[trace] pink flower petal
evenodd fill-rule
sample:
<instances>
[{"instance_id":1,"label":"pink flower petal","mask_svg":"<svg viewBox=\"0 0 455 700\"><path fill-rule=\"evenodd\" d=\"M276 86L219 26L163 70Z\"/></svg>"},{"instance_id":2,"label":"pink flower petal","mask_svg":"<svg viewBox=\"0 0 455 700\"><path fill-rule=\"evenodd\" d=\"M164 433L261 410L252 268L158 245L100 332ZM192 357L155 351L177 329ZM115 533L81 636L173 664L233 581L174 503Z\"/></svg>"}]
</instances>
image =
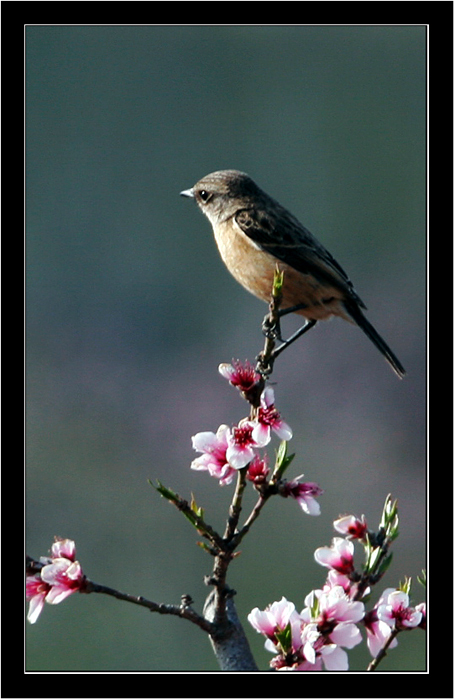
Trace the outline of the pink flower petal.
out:
<instances>
[{"instance_id":1,"label":"pink flower petal","mask_svg":"<svg viewBox=\"0 0 455 700\"><path fill-rule=\"evenodd\" d=\"M65 558L74 561L76 552L75 542L69 539L60 539L53 543L51 548L52 558Z\"/></svg>"},{"instance_id":2,"label":"pink flower petal","mask_svg":"<svg viewBox=\"0 0 455 700\"><path fill-rule=\"evenodd\" d=\"M332 671L345 671L349 669L348 656L346 652L338 646L334 645L325 645L321 650L323 662L326 669Z\"/></svg>"},{"instance_id":3,"label":"pink flower petal","mask_svg":"<svg viewBox=\"0 0 455 700\"><path fill-rule=\"evenodd\" d=\"M350 649L357 645L362 641L362 637L360 631L354 623L339 623L329 635L331 640L336 644Z\"/></svg>"},{"instance_id":4,"label":"pink flower petal","mask_svg":"<svg viewBox=\"0 0 455 700\"><path fill-rule=\"evenodd\" d=\"M36 622L44 606L46 594L43 593L35 596L30 600L28 613L27 616L28 621L32 624Z\"/></svg>"}]
</instances>

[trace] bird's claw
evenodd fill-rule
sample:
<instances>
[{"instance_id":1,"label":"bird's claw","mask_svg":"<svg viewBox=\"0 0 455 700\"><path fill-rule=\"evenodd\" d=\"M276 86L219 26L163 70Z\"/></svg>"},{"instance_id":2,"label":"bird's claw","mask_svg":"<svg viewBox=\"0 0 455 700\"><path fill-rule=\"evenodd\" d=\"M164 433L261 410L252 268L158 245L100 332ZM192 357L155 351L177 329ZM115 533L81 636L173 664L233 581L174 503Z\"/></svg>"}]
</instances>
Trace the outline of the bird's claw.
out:
<instances>
[{"instance_id":1,"label":"bird's claw","mask_svg":"<svg viewBox=\"0 0 455 700\"><path fill-rule=\"evenodd\" d=\"M281 330L279 320L271 320L271 319L268 313L264 318L262 324L262 332L268 339L273 340L278 340L282 343Z\"/></svg>"}]
</instances>

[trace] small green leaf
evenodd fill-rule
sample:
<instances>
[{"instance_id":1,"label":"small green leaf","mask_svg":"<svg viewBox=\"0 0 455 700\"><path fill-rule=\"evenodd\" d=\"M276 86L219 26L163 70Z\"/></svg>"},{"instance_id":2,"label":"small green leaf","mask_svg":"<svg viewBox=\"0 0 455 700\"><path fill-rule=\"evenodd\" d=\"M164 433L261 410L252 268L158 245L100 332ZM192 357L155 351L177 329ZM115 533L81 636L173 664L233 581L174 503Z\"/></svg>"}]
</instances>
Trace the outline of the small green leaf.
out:
<instances>
[{"instance_id":1,"label":"small green leaf","mask_svg":"<svg viewBox=\"0 0 455 700\"><path fill-rule=\"evenodd\" d=\"M371 548L367 561L365 565L365 572L370 574L374 572L378 564L379 559L381 555L382 551L380 547Z\"/></svg>"},{"instance_id":2,"label":"small green leaf","mask_svg":"<svg viewBox=\"0 0 455 700\"><path fill-rule=\"evenodd\" d=\"M406 577L405 575L405 579L403 583L399 582L398 590L402 591L408 595L410 595L412 579L411 577Z\"/></svg>"},{"instance_id":3,"label":"small green leaf","mask_svg":"<svg viewBox=\"0 0 455 700\"><path fill-rule=\"evenodd\" d=\"M315 619L319 616L320 610L319 600L317 596L312 591L312 601L310 607L310 611L311 619Z\"/></svg>"},{"instance_id":4,"label":"small green leaf","mask_svg":"<svg viewBox=\"0 0 455 700\"><path fill-rule=\"evenodd\" d=\"M151 486L157 490L163 497L175 503L177 503L181 500L179 496L171 489L165 486L158 480L157 481L158 486L156 486L149 480L148 480Z\"/></svg>"},{"instance_id":5,"label":"small green leaf","mask_svg":"<svg viewBox=\"0 0 455 700\"><path fill-rule=\"evenodd\" d=\"M192 495L191 501L190 505L191 509L199 518L203 519L204 515L204 510L202 507L198 507L195 500L193 493Z\"/></svg>"},{"instance_id":6,"label":"small green leaf","mask_svg":"<svg viewBox=\"0 0 455 700\"><path fill-rule=\"evenodd\" d=\"M280 645L285 655L291 649L292 641L291 626L290 621L283 630L277 631L275 633L276 638Z\"/></svg>"},{"instance_id":7,"label":"small green leaf","mask_svg":"<svg viewBox=\"0 0 455 700\"><path fill-rule=\"evenodd\" d=\"M177 507L196 529L200 530L200 524L197 519L202 517L193 509L191 505L171 489L165 486L157 480L158 486L155 486L149 479L149 483L165 498L177 506Z\"/></svg>"},{"instance_id":8,"label":"small green leaf","mask_svg":"<svg viewBox=\"0 0 455 700\"><path fill-rule=\"evenodd\" d=\"M377 573L381 576L386 572L390 565L393 557L393 552L391 552L388 556L384 558L379 567Z\"/></svg>"},{"instance_id":9,"label":"small green leaf","mask_svg":"<svg viewBox=\"0 0 455 700\"><path fill-rule=\"evenodd\" d=\"M288 455L287 452L287 441L283 440L280 444L279 448L276 452L276 460L275 467L273 475L276 479L280 479L295 457L295 453Z\"/></svg>"},{"instance_id":10,"label":"small green leaf","mask_svg":"<svg viewBox=\"0 0 455 700\"><path fill-rule=\"evenodd\" d=\"M281 293L284 281L284 271L279 270L278 266L276 266L274 273L273 288L272 293L274 297L278 297Z\"/></svg>"},{"instance_id":11,"label":"small green leaf","mask_svg":"<svg viewBox=\"0 0 455 700\"><path fill-rule=\"evenodd\" d=\"M424 587L426 588L426 570L423 569L422 571L422 575L417 577L418 582Z\"/></svg>"},{"instance_id":12,"label":"small green leaf","mask_svg":"<svg viewBox=\"0 0 455 700\"><path fill-rule=\"evenodd\" d=\"M384 528L388 535L388 530L392 523L398 524L398 500L392 500L391 494L388 494L385 501L382 515L381 519L380 526Z\"/></svg>"},{"instance_id":13,"label":"small green leaf","mask_svg":"<svg viewBox=\"0 0 455 700\"><path fill-rule=\"evenodd\" d=\"M216 550L205 543L201 541L198 541L195 543L205 551L213 556L217 556L218 552Z\"/></svg>"}]
</instances>

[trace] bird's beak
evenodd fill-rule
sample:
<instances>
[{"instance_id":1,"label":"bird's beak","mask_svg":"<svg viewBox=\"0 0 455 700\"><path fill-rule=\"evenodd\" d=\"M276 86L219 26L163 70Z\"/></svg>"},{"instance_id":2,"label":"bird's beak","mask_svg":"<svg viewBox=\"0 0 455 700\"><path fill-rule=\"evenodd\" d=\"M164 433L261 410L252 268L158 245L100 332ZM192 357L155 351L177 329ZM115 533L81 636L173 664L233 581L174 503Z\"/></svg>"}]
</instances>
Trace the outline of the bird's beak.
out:
<instances>
[{"instance_id":1,"label":"bird's beak","mask_svg":"<svg viewBox=\"0 0 455 700\"><path fill-rule=\"evenodd\" d=\"M191 189L185 190L180 192L180 195L183 196L191 198L194 198L194 192L192 187Z\"/></svg>"}]
</instances>

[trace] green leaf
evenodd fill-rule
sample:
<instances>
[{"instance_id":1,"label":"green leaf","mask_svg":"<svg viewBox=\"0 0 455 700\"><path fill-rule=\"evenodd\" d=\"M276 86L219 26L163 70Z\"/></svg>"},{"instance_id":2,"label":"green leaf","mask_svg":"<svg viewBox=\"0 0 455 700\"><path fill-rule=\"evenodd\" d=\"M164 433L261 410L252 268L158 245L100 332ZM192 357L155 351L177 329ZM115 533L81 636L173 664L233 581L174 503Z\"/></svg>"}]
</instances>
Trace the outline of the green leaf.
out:
<instances>
[{"instance_id":1,"label":"green leaf","mask_svg":"<svg viewBox=\"0 0 455 700\"><path fill-rule=\"evenodd\" d=\"M378 571L377 573L382 576L387 570L389 567L391 563L393 556L393 552L392 552L387 556L386 556L379 566Z\"/></svg>"},{"instance_id":2,"label":"green leaf","mask_svg":"<svg viewBox=\"0 0 455 700\"><path fill-rule=\"evenodd\" d=\"M157 479L157 486L155 486L151 480L148 480L150 485L154 488L165 498L175 503L179 503L181 500L180 496L169 488L165 486Z\"/></svg>"},{"instance_id":3,"label":"green leaf","mask_svg":"<svg viewBox=\"0 0 455 700\"><path fill-rule=\"evenodd\" d=\"M290 621L283 630L277 631L275 633L276 638L285 654L291 649L292 641L291 626Z\"/></svg>"},{"instance_id":4,"label":"green leaf","mask_svg":"<svg viewBox=\"0 0 455 700\"><path fill-rule=\"evenodd\" d=\"M402 591L408 595L410 595L412 579L411 577L406 577L406 575L403 583L399 582L398 590Z\"/></svg>"},{"instance_id":5,"label":"green leaf","mask_svg":"<svg viewBox=\"0 0 455 700\"><path fill-rule=\"evenodd\" d=\"M378 564L379 559L381 555L382 551L380 547L370 548L367 560L365 564L365 573L372 574L375 570Z\"/></svg>"},{"instance_id":6,"label":"green leaf","mask_svg":"<svg viewBox=\"0 0 455 700\"><path fill-rule=\"evenodd\" d=\"M273 288L272 293L274 297L278 297L281 293L284 281L284 271L280 271L277 265L274 273Z\"/></svg>"},{"instance_id":7,"label":"green leaf","mask_svg":"<svg viewBox=\"0 0 455 700\"><path fill-rule=\"evenodd\" d=\"M426 588L426 570L423 569L422 571L422 575L417 577L418 582L424 587Z\"/></svg>"},{"instance_id":8,"label":"green leaf","mask_svg":"<svg viewBox=\"0 0 455 700\"><path fill-rule=\"evenodd\" d=\"M195 528L199 531L200 527L200 524L197 519L201 517L187 502L186 500L181 497L171 489L165 486L157 480L158 486L155 486L149 479L149 483L165 498L177 506L177 507Z\"/></svg>"},{"instance_id":9,"label":"green leaf","mask_svg":"<svg viewBox=\"0 0 455 700\"><path fill-rule=\"evenodd\" d=\"M204 510L202 507L198 507L195 500L193 493L192 495L191 501L190 505L191 509L199 518L203 519L204 515Z\"/></svg>"},{"instance_id":10,"label":"green leaf","mask_svg":"<svg viewBox=\"0 0 455 700\"><path fill-rule=\"evenodd\" d=\"M217 556L218 552L216 550L205 543L201 541L198 541L195 543L205 551L213 556Z\"/></svg>"},{"instance_id":11,"label":"green leaf","mask_svg":"<svg viewBox=\"0 0 455 700\"><path fill-rule=\"evenodd\" d=\"M292 462L295 456L295 453L288 455L287 452L287 441L283 440L280 444L279 448L276 452L276 459L275 468L273 474L276 480L281 478L286 470Z\"/></svg>"},{"instance_id":12,"label":"green leaf","mask_svg":"<svg viewBox=\"0 0 455 700\"><path fill-rule=\"evenodd\" d=\"M385 501L382 515L380 525L387 533L389 536L389 530L392 525L396 527L398 526L398 500L392 500L391 494L388 494Z\"/></svg>"},{"instance_id":13,"label":"green leaf","mask_svg":"<svg viewBox=\"0 0 455 700\"><path fill-rule=\"evenodd\" d=\"M319 616L320 610L319 600L318 598L313 591L311 595L312 595L312 600L310 606L310 613L311 619L315 619Z\"/></svg>"}]
</instances>

